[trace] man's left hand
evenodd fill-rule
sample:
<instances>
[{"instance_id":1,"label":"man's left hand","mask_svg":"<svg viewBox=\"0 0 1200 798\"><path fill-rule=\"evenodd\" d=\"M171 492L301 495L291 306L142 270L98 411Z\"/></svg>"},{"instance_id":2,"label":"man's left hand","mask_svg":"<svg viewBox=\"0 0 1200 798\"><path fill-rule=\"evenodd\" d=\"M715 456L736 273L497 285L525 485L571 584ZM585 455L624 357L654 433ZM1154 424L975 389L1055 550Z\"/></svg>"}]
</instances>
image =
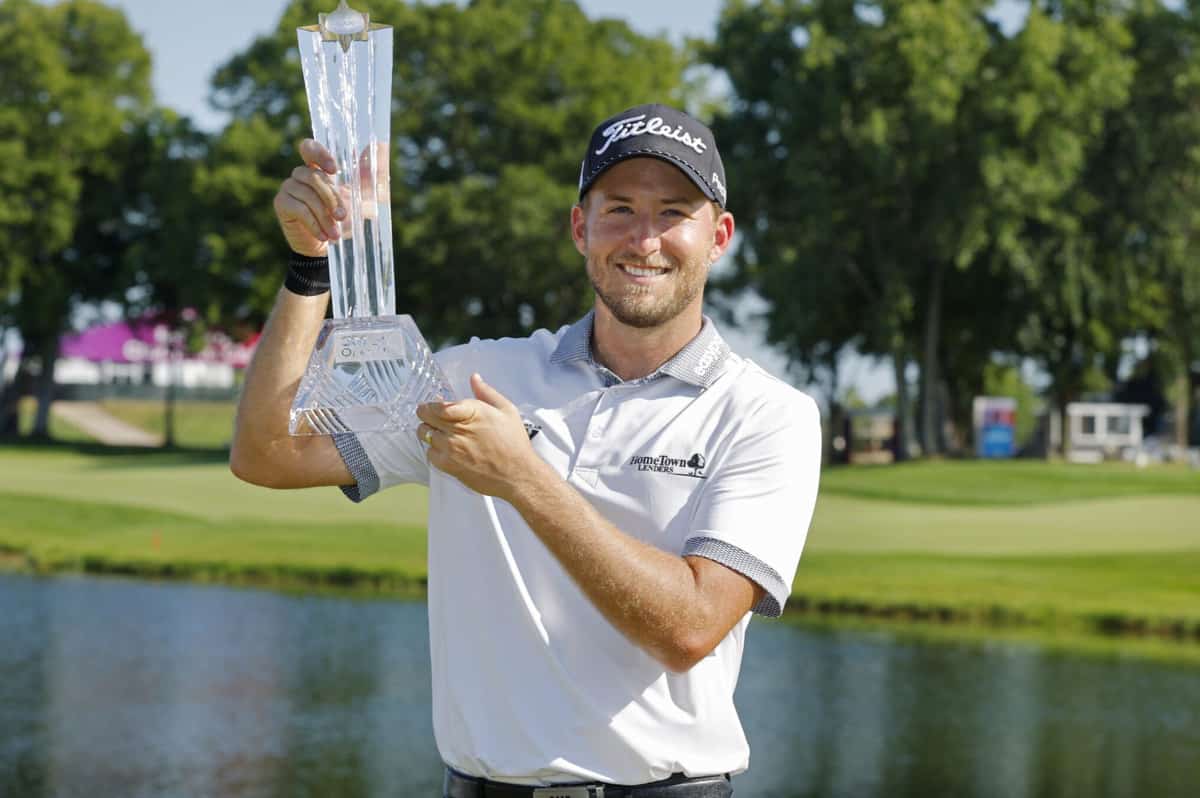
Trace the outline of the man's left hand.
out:
<instances>
[{"instance_id":1,"label":"man's left hand","mask_svg":"<svg viewBox=\"0 0 1200 798\"><path fill-rule=\"evenodd\" d=\"M476 492L505 499L511 498L519 480L529 477L533 469L529 467L534 461L541 462L533 450L519 413L514 405L503 395L485 382L479 374L473 374L470 383L476 398L451 402L422 404L416 412L422 422L417 431L418 438L428 446L428 458L431 465L452 476Z\"/></svg>"}]
</instances>

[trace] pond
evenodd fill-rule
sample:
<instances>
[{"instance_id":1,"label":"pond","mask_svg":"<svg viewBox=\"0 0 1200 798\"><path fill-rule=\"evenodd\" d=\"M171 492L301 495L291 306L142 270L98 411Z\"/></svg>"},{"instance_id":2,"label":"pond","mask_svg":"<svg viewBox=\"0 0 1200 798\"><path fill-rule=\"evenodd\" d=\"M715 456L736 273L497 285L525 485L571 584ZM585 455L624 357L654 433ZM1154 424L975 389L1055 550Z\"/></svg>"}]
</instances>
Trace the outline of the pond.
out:
<instances>
[{"instance_id":1,"label":"pond","mask_svg":"<svg viewBox=\"0 0 1200 798\"><path fill-rule=\"evenodd\" d=\"M0 573L0 796L220 796L227 798L314 796L438 796L442 769L431 734L426 606L419 602L286 595L247 589L78 577L39 578ZM1200 669L1142 661L1069 656L1020 645L917 643L878 633L816 631L757 618L751 625L737 699L752 749L751 770L734 780L737 798L980 796L1015 798L1050 796L1200 796Z\"/></svg>"}]
</instances>

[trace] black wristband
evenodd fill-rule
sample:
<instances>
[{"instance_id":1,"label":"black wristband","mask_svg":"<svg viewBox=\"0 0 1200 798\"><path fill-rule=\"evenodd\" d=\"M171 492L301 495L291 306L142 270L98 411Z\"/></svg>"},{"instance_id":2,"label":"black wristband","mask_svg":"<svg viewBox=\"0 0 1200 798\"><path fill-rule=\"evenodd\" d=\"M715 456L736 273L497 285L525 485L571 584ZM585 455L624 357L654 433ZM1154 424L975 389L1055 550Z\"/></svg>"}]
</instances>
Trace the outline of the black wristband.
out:
<instances>
[{"instance_id":1,"label":"black wristband","mask_svg":"<svg viewBox=\"0 0 1200 798\"><path fill-rule=\"evenodd\" d=\"M314 257L304 256L294 252L289 253L287 274L285 279L284 286L287 290L302 296L314 296L330 291L329 260L327 256Z\"/></svg>"}]
</instances>

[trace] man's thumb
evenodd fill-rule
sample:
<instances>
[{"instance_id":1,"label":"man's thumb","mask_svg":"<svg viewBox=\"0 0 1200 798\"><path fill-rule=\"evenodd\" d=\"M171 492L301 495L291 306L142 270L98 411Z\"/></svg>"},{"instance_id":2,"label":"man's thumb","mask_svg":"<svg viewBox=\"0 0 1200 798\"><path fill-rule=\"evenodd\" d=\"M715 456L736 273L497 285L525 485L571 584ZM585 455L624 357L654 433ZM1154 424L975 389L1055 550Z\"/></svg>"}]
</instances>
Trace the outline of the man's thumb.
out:
<instances>
[{"instance_id":1,"label":"man's thumb","mask_svg":"<svg viewBox=\"0 0 1200 798\"><path fill-rule=\"evenodd\" d=\"M513 407L511 403L504 395L484 381L482 377L478 373L474 373L471 377L470 383L476 398L492 406L502 410L506 410Z\"/></svg>"}]
</instances>

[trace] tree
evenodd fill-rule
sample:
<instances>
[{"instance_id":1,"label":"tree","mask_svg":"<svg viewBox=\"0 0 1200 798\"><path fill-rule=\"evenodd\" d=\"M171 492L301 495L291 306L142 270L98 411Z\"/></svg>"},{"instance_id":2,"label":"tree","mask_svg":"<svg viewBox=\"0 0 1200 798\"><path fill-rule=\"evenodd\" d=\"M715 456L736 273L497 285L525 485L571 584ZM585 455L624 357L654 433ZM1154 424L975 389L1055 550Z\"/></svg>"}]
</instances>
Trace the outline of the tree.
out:
<instances>
[{"instance_id":1,"label":"tree","mask_svg":"<svg viewBox=\"0 0 1200 798\"><path fill-rule=\"evenodd\" d=\"M1106 125L1105 161L1097 165L1097 178L1107 188L1109 212L1096 220L1108 232L1107 240L1130 264L1118 289L1130 306L1131 328L1153 341L1155 362L1148 367L1173 383L1170 391L1175 407L1175 444L1186 448L1190 424L1193 374L1200 375L1200 263L1194 255L1200 240L1200 139L1200 67L1194 57L1200 45L1200 25L1194 4L1177 6L1148 1L1136 3L1127 21L1133 38L1132 52L1138 65L1128 104L1110 115Z\"/></svg>"},{"instance_id":2,"label":"tree","mask_svg":"<svg viewBox=\"0 0 1200 798\"><path fill-rule=\"evenodd\" d=\"M391 175L398 310L412 314L433 342L461 340L470 335L518 335L539 326L555 327L580 315L588 303L588 283L568 234L568 209L573 202L584 140L595 124L616 110L649 100L680 101L683 57L663 39L635 35L623 22L590 20L568 0L480 0L467 4L408 4L393 0L372 4L372 18L393 25L395 40ZM223 272L239 271L247 286L246 303L263 315L280 280L284 245L271 216L271 196L296 163L295 141L311 134L296 44L296 27L313 23L325 5L309 0L290 3L275 32L259 39L219 70L214 80L214 103L234 114L234 121L219 139L208 179L216 194L237 194L237 218L226 218L211 241L217 262L231 258Z\"/></svg>"},{"instance_id":3,"label":"tree","mask_svg":"<svg viewBox=\"0 0 1200 798\"><path fill-rule=\"evenodd\" d=\"M10 0L0 5L0 75L0 153L6 165L0 184L0 244L6 255L0 266L0 285L4 285L0 317L20 330L24 343L18 383L0 402L0 432L16 431L16 395L37 364L39 408L34 433L46 435L59 335L67 325L71 308L79 301L99 298L113 291L116 236L121 221L106 200L121 169L112 156L113 145L146 108L150 98L148 53L121 13L96 2L69 0L48 7L26 0Z\"/></svg>"},{"instance_id":4,"label":"tree","mask_svg":"<svg viewBox=\"0 0 1200 798\"><path fill-rule=\"evenodd\" d=\"M733 162L728 172L754 188L738 209L745 237L728 289L754 288L769 301L768 336L802 362L823 359L847 346L893 359L899 387L898 410L904 413L907 363L918 357L921 371L919 427L925 453L941 452L942 413L949 409L965 429L972 393L980 391L990 354L1010 348L1022 322L1046 317L1034 303L1054 284L1054 266L1069 249L1057 233L1078 229L1085 202L1074 193L1107 111L1123 103L1132 71L1121 21L1103 9L1090 16L1060 4L1050 12L1033 7L1025 28L1010 38L984 16L989 4L972 2L877 2L773 0L728 3L707 57L729 76L736 99L717 131Z\"/></svg>"},{"instance_id":5,"label":"tree","mask_svg":"<svg viewBox=\"0 0 1200 798\"><path fill-rule=\"evenodd\" d=\"M728 172L751 189L736 195L744 233L735 276L723 286L727 291L754 288L773 304L768 316L768 339L785 347L800 363L833 362L846 347L892 359L898 385L897 410L902 419L908 416L907 366L915 356L922 362L923 448L937 452L935 401L946 270L966 267L981 243L975 146L962 115L994 33L982 14L986 4L969 0L866 4L840 0L775 0L756 4L729 2L706 57L729 76L736 97L729 114L717 123L717 133L732 162Z\"/></svg>"},{"instance_id":6,"label":"tree","mask_svg":"<svg viewBox=\"0 0 1200 798\"><path fill-rule=\"evenodd\" d=\"M1010 303L1023 317L1010 349L1035 360L1050 378L1049 394L1060 411L1109 369L1129 324L1129 303L1117 287L1131 265L1121 249L1112 243L1106 217L1115 210L1113 194L1105 184L1112 174L1105 136L1107 118L1127 104L1136 64L1128 51L1131 43L1124 16L1115 5L1087 2L1034 4L1024 29L1005 44L995 64L1000 92L984 109L990 154L982 167L995 203L989 223L990 239L996 244L988 254L990 262L1007 276Z\"/></svg>"},{"instance_id":7,"label":"tree","mask_svg":"<svg viewBox=\"0 0 1200 798\"><path fill-rule=\"evenodd\" d=\"M214 257L208 240L223 197L210 194L201 180L207 173L212 145L210 136L194 128L190 120L166 109L155 109L119 142L124 171L111 202L121 209L124 231L118 284L127 288L123 298L127 317L143 318L151 314L167 324L171 331L165 395L164 447L175 446L175 362L186 354L189 343L201 343L206 329L232 327L229 310L239 308L243 296L239 287L214 268Z\"/></svg>"}]
</instances>

